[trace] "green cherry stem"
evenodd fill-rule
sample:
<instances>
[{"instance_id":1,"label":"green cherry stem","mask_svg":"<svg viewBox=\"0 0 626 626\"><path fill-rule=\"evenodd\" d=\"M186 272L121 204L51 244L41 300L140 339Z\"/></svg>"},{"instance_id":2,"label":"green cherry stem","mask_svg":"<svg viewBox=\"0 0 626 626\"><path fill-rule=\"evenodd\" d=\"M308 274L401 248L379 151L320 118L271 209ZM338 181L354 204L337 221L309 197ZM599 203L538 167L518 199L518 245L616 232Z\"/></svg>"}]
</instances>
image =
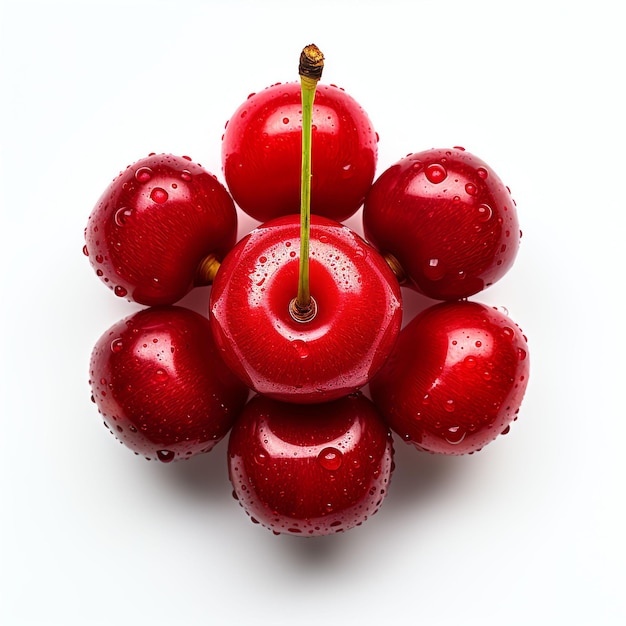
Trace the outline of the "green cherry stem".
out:
<instances>
[{"instance_id":1,"label":"green cherry stem","mask_svg":"<svg viewBox=\"0 0 626 626\"><path fill-rule=\"evenodd\" d=\"M317 306L310 293L309 273L310 212L311 190L311 155L312 133L312 112L317 84L321 77L324 64L324 56L317 46L311 44L304 48L300 56L299 71L301 84L302 120L302 164L301 171L300 244L299 273L297 297L290 302L290 313L293 319L299 322L306 322L311 320L316 316Z\"/></svg>"}]
</instances>

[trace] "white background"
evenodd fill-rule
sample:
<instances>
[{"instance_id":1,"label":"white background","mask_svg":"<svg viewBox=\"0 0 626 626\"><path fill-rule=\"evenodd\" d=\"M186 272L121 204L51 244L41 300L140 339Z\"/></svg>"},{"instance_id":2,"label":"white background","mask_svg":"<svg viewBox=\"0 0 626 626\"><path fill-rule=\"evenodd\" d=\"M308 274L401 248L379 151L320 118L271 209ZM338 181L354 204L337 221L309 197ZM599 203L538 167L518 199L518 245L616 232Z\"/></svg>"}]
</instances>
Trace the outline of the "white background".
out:
<instances>
[{"instance_id":1,"label":"white background","mask_svg":"<svg viewBox=\"0 0 626 626\"><path fill-rule=\"evenodd\" d=\"M216 624L302 625L335 624L626 624L626 583L624 325L618 297L625 284L624 231L626 155L623 22L617 2L364 1L272 2L149 1L45 2L3 0L0 16L1 286L2 296L0 474L0 621L3 625ZM221 178L220 139L225 122L248 94L275 82L295 80L300 49L313 40L326 54L324 81L341 85L366 108L380 136L378 173L409 152L460 144L492 165L514 192L524 236L515 266L503 280L473 299L504 307L528 335L532 361L530 383L520 417L508 434L475 455L455 459L421 455L404 444L397 444L396 469L388 498L379 513L362 527L341 535L310 540L276 536L249 521L232 497L225 466L225 441L206 456L171 466L147 462L122 447L103 427L87 387L89 354L97 338L114 322L139 308L113 296L96 277L81 251L86 220L101 192L122 168L152 151L189 154ZM204 302L206 291L184 301L191 306ZM408 313L416 299L407 293Z\"/></svg>"}]
</instances>

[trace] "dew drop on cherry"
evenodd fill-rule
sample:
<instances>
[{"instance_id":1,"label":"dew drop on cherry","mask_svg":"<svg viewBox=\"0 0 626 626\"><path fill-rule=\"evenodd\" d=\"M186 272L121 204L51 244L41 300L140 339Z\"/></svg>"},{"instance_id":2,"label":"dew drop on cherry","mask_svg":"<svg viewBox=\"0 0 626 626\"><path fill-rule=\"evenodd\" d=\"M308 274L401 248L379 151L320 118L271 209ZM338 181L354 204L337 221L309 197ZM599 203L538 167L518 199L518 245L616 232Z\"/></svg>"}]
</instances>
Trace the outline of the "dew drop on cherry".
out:
<instances>
[{"instance_id":1,"label":"dew drop on cherry","mask_svg":"<svg viewBox=\"0 0 626 626\"><path fill-rule=\"evenodd\" d=\"M438 163L434 163L427 166L425 172L426 177L430 182L434 184L438 184L445 180L447 176L447 171L444 166Z\"/></svg>"},{"instance_id":2,"label":"dew drop on cherry","mask_svg":"<svg viewBox=\"0 0 626 626\"><path fill-rule=\"evenodd\" d=\"M154 379L158 382L163 382L167 380L168 378L168 374L166 370L162 368L159 368L155 370L154 375Z\"/></svg>"},{"instance_id":3,"label":"dew drop on cherry","mask_svg":"<svg viewBox=\"0 0 626 626\"><path fill-rule=\"evenodd\" d=\"M427 262L424 268L424 276L430 280L436 281L441 280L445 276L446 272L445 266L439 259L435 258L430 258Z\"/></svg>"},{"instance_id":4,"label":"dew drop on cherry","mask_svg":"<svg viewBox=\"0 0 626 626\"><path fill-rule=\"evenodd\" d=\"M526 360L527 354L526 350L522 348L518 348L518 357L520 361Z\"/></svg>"},{"instance_id":5,"label":"dew drop on cherry","mask_svg":"<svg viewBox=\"0 0 626 626\"><path fill-rule=\"evenodd\" d=\"M354 169L352 165L353 164L347 164L342 167L342 174L341 174L344 179L352 177L354 173Z\"/></svg>"},{"instance_id":6,"label":"dew drop on cherry","mask_svg":"<svg viewBox=\"0 0 626 626\"><path fill-rule=\"evenodd\" d=\"M502 334L507 340L512 341L514 337L514 332L512 328L508 327L504 327L502 330Z\"/></svg>"},{"instance_id":7,"label":"dew drop on cherry","mask_svg":"<svg viewBox=\"0 0 626 626\"><path fill-rule=\"evenodd\" d=\"M89 253L87 245L84 245L82 249L83 254L88 257L89 255Z\"/></svg>"},{"instance_id":8,"label":"dew drop on cherry","mask_svg":"<svg viewBox=\"0 0 626 626\"><path fill-rule=\"evenodd\" d=\"M128 220L131 216L133 212L130 208L126 207L122 207L115 212L114 220L117 226L121 227L127 224Z\"/></svg>"},{"instance_id":9,"label":"dew drop on cherry","mask_svg":"<svg viewBox=\"0 0 626 626\"><path fill-rule=\"evenodd\" d=\"M135 177L138 182L144 183L150 181L152 177L152 170L148 167L140 167L135 173Z\"/></svg>"},{"instance_id":10,"label":"dew drop on cherry","mask_svg":"<svg viewBox=\"0 0 626 626\"><path fill-rule=\"evenodd\" d=\"M159 187L155 187L151 192L150 196L153 201L159 204L163 204L167 201L169 196L167 191Z\"/></svg>"},{"instance_id":11,"label":"dew drop on cherry","mask_svg":"<svg viewBox=\"0 0 626 626\"><path fill-rule=\"evenodd\" d=\"M477 193L477 186L472 183L467 183L465 186L465 190L469 196L475 196Z\"/></svg>"},{"instance_id":12,"label":"dew drop on cherry","mask_svg":"<svg viewBox=\"0 0 626 626\"><path fill-rule=\"evenodd\" d=\"M479 177L484 180L485 179L488 177L488 173L486 169L481 167L478 167L476 171Z\"/></svg>"},{"instance_id":13,"label":"dew drop on cherry","mask_svg":"<svg viewBox=\"0 0 626 626\"><path fill-rule=\"evenodd\" d=\"M128 294L127 289L122 286L119 285L115 287L114 292L116 296L120 297L124 297Z\"/></svg>"},{"instance_id":14,"label":"dew drop on cherry","mask_svg":"<svg viewBox=\"0 0 626 626\"><path fill-rule=\"evenodd\" d=\"M254 459L257 464L259 465L263 465L267 464L268 460L268 456L264 451L260 451L254 455Z\"/></svg>"},{"instance_id":15,"label":"dew drop on cherry","mask_svg":"<svg viewBox=\"0 0 626 626\"><path fill-rule=\"evenodd\" d=\"M320 465L325 469L331 471L335 471L341 467L343 460L343 455L340 450L333 447L327 447L319 452L317 459Z\"/></svg>"},{"instance_id":16,"label":"dew drop on cherry","mask_svg":"<svg viewBox=\"0 0 626 626\"><path fill-rule=\"evenodd\" d=\"M300 358L301 359L306 359L309 355L309 350L306 344L303 340L295 339L297 340L292 341L292 346Z\"/></svg>"},{"instance_id":17,"label":"dew drop on cherry","mask_svg":"<svg viewBox=\"0 0 626 626\"><path fill-rule=\"evenodd\" d=\"M116 338L111 342L110 346L113 353L118 353L122 351L123 347L123 343L121 338Z\"/></svg>"},{"instance_id":18,"label":"dew drop on cherry","mask_svg":"<svg viewBox=\"0 0 626 626\"><path fill-rule=\"evenodd\" d=\"M192 177L191 173L187 170L186 169L182 171L180 175L181 179L185 181L189 181L193 178Z\"/></svg>"},{"instance_id":19,"label":"dew drop on cherry","mask_svg":"<svg viewBox=\"0 0 626 626\"><path fill-rule=\"evenodd\" d=\"M477 209L478 215L478 220L481 222L486 222L490 220L493 215L493 211L489 205L485 204L481 204Z\"/></svg>"},{"instance_id":20,"label":"dew drop on cherry","mask_svg":"<svg viewBox=\"0 0 626 626\"><path fill-rule=\"evenodd\" d=\"M452 426L446 430L446 432L444 436L447 442L453 445L457 445L461 443L465 438L467 432L458 426Z\"/></svg>"},{"instance_id":21,"label":"dew drop on cherry","mask_svg":"<svg viewBox=\"0 0 626 626\"><path fill-rule=\"evenodd\" d=\"M173 451L169 450L158 450L157 452L157 456L158 460L164 463L168 463L174 460L175 454Z\"/></svg>"},{"instance_id":22,"label":"dew drop on cherry","mask_svg":"<svg viewBox=\"0 0 626 626\"><path fill-rule=\"evenodd\" d=\"M474 369L476 366L477 362L475 357L471 356L467 356L464 360L463 363L466 368L470 369Z\"/></svg>"}]
</instances>

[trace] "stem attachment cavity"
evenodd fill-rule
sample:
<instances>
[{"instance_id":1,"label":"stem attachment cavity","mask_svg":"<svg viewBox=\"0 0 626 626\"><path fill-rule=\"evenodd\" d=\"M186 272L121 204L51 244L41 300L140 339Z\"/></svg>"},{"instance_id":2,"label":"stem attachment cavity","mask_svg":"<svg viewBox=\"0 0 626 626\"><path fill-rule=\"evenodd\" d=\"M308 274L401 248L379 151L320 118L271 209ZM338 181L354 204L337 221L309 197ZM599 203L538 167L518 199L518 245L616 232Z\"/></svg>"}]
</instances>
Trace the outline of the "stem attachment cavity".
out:
<instances>
[{"instance_id":1,"label":"stem attachment cavity","mask_svg":"<svg viewBox=\"0 0 626 626\"><path fill-rule=\"evenodd\" d=\"M293 319L300 322L310 321L316 315L317 309L314 299L310 296L309 271L310 214L311 188L311 154L312 132L312 112L317 84L321 77L324 64L324 56L314 43L304 48L300 56L299 71L301 86L302 118L302 155L301 178L300 231L300 251L298 289L296 298L290 303L290 313Z\"/></svg>"},{"instance_id":2,"label":"stem attachment cavity","mask_svg":"<svg viewBox=\"0 0 626 626\"><path fill-rule=\"evenodd\" d=\"M204 286L212 284L221 264L217 256L211 253L210 253L200 262L196 271L194 282L195 286Z\"/></svg>"}]
</instances>

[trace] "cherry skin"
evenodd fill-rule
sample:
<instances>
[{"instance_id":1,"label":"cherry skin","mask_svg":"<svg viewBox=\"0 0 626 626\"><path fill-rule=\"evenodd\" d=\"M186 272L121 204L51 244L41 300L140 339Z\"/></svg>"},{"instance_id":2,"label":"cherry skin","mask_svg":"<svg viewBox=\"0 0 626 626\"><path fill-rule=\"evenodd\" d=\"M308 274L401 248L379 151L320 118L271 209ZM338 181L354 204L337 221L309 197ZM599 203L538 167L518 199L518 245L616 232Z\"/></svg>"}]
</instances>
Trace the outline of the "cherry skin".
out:
<instances>
[{"instance_id":1,"label":"cherry skin","mask_svg":"<svg viewBox=\"0 0 626 626\"><path fill-rule=\"evenodd\" d=\"M276 84L251 96L237 110L227 124L222 142L222 163L226 183L235 201L243 211L259 221L267 221L275 217L300 212L300 180L302 119L301 88L299 83ZM356 101L344 91L334 85L318 85L312 114L313 130L312 149L311 212L342 221L354 214L362 205L366 194L374 178L377 160L377 135L366 113Z\"/></svg>"},{"instance_id":2,"label":"cherry skin","mask_svg":"<svg viewBox=\"0 0 626 626\"><path fill-rule=\"evenodd\" d=\"M311 219L310 260L310 292L317 305L317 315L308 322L298 322L290 315L290 302L296 296L298 279L300 228L299 216L292 215L275 219L257 228L241 240L226 257L215 278L210 298L210 318L216 341L227 364L249 386L258 392L282 401L302 403L325 402L351 393L364 385L383 364L395 342L401 323L402 311L400 289L396 278L380 255L359 236L346 227L332 220L314 215Z\"/></svg>"},{"instance_id":3,"label":"cherry skin","mask_svg":"<svg viewBox=\"0 0 626 626\"><path fill-rule=\"evenodd\" d=\"M390 432L372 403L359 393L326 404L308 405L292 405L256 395L249 403L231 431L228 447L229 475L234 488L234 494L250 518L275 532L304 536L317 536L345 531L360 525L378 510L386 494L393 467L393 446Z\"/></svg>"},{"instance_id":4,"label":"cherry skin","mask_svg":"<svg viewBox=\"0 0 626 626\"><path fill-rule=\"evenodd\" d=\"M237 234L237 215L233 201L226 189L214 176L187 158L161 154L141 159L119 174L104 192L90 216L85 231L86 246L84 250L98 276L118 295L146 305L174 304L198 284L206 284L202 271L202 263L211 254L221 259L235 243Z\"/></svg>"},{"instance_id":5,"label":"cherry skin","mask_svg":"<svg viewBox=\"0 0 626 626\"><path fill-rule=\"evenodd\" d=\"M518 326L503 312L479 303L461 301L437 304L421 312L402 330L393 353L381 371L370 383L372 399L392 429L403 439L419 449L436 453L458 455L477 451L508 429L511 422L516 419L528 382L529 362L527 341Z\"/></svg>"},{"instance_id":6,"label":"cherry skin","mask_svg":"<svg viewBox=\"0 0 626 626\"><path fill-rule=\"evenodd\" d=\"M207 317L182 307L164 306L140 311L118 322L102 335L93 349L90 366L90 382L93 398L108 428L127 447L151 460L157 459L164 462L187 458L209 451L225 436L247 400L249 391L224 365L215 346Z\"/></svg>"},{"instance_id":7,"label":"cherry skin","mask_svg":"<svg viewBox=\"0 0 626 626\"><path fill-rule=\"evenodd\" d=\"M493 170L483 161L461 148L428 150L405 157L382 173L370 190L363 209L363 225L366 238L380 251L393 255L400 264L410 286L433 299L452 300L468 297L495 283L509 270L517 254L521 237L515 204L508 189Z\"/></svg>"}]
</instances>

